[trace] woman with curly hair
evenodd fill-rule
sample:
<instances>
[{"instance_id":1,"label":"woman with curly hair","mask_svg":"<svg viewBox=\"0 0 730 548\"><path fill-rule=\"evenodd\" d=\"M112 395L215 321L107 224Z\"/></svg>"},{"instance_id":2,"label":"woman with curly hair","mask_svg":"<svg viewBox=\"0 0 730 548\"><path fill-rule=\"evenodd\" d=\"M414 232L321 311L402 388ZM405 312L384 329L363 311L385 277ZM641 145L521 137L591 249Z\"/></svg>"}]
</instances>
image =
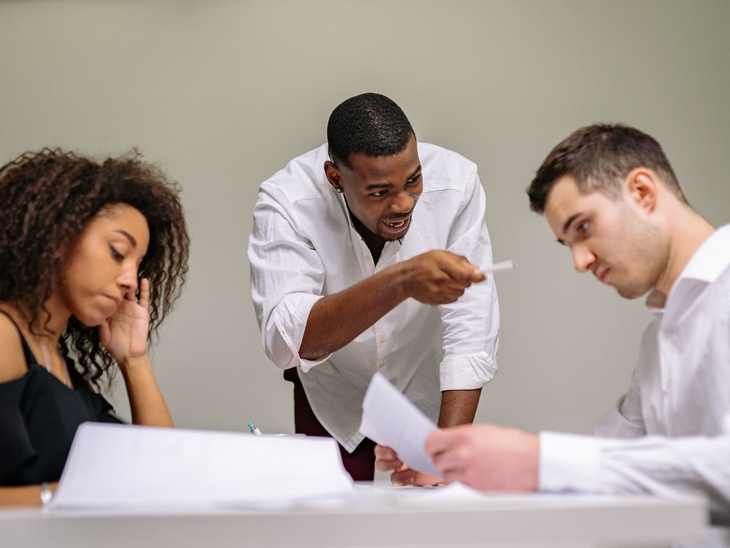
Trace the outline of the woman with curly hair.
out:
<instances>
[{"instance_id":1,"label":"woman with curly hair","mask_svg":"<svg viewBox=\"0 0 730 548\"><path fill-rule=\"evenodd\" d=\"M66 151L45 149L37 153L26 153L0 168L0 505L39 504L49 498L62 472L77 427L84 421L120 422L100 392L103 379L108 384L117 366L125 380L134 424L172 426L171 416L153 375L147 352L148 341L179 295L187 269L189 241L177 186L154 167L141 161L138 153L97 162Z\"/></svg>"}]
</instances>

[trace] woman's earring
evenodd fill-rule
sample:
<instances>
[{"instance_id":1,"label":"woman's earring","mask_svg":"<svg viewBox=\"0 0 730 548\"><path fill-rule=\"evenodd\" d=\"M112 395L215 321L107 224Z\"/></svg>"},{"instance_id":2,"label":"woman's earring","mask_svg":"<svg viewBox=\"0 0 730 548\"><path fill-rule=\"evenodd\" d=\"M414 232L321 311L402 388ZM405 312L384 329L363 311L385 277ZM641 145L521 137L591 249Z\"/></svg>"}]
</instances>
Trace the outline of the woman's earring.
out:
<instances>
[{"instance_id":1,"label":"woman's earring","mask_svg":"<svg viewBox=\"0 0 730 548\"><path fill-rule=\"evenodd\" d=\"M343 191L343 189L338 187L339 188L334 189L339 193L342 193Z\"/></svg>"}]
</instances>

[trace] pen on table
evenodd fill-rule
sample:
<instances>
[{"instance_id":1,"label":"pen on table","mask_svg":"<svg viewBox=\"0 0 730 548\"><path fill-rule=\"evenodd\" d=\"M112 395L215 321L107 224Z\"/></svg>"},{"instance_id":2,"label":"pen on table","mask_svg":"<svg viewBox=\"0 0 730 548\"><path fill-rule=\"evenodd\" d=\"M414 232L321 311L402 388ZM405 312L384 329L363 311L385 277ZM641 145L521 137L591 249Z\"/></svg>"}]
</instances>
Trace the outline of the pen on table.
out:
<instances>
[{"instance_id":1,"label":"pen on table","mask_svg":"<svg viewBox=\"0 0 730 548\"><path fill-rule=\"evenodd\" d=\"M479 271L484 274L496 273L497 272L509 270L513 270L517 268L517 263L513 260L506 260L501 262L493 264L494 265L479 268Z\"/></svg>"},{"instance_id":2,"label":"pen on table","mask_svg":"<svg viewBox=\"0 0 730 548\"><path fill-rule=\"evenodd\" d=\"M250 422L249 421L248 426L252 434L257 435L262 435L261 431L252 423Z\"/></svg>"}]
</instances>

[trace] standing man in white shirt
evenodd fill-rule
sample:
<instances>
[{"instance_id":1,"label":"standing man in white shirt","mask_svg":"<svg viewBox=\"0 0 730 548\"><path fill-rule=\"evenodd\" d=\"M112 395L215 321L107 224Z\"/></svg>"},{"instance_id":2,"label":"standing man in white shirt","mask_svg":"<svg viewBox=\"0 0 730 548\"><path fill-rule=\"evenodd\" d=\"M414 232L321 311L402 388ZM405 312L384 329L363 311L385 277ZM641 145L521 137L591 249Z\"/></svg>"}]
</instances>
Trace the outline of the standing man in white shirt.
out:
<instances>
[{"instance_id":1,"label":"standing man in white shirt","mask_svg":"<svg viewBox=\"0 0 730 548\"><path fill-rule=\"evenodd\" d=\"M621 297L633 299L649 293L646 305L655 317L644 334L630 389L600 423L594 437L543 432L539 435L485 424L436 431L428 438L426 449L448 481L460 481L481 489L572 491L600 493L650 493L666 495L678 492L702 493L708 498L715 523L730 523L730 272L730 224L717 230L688 205L671 167L657 140L635 129L619 125L595 125L577 130L549 154L528 189L532 210L544 214L559 243L570 247L577 272L592 272L599 281L615 288Z\"/></svg>"},{"instance_id":2,"label":"standing man in white shirt","mask_svg":"<svg viewBox=\"0 0 730 548\"><path fill-rule=\"evenodd\" d=\"M433 145L418 142L407 117L395 103L383 95L368 93L347 99L332 112L327 127L328 143L295 159L260 186L248 252L251 269L251 289L265 353L294 385L296 432L333 437L340 443L344 465L356 481L374 479L374 443L358 432L364 395L372 375L378 370L424 412L444 427L473 422L482 386L495 375L499 324L498 302L494 283L478 270L492 264L491 245L485 222L485 196L474 163L455 153ZM435 480L402 468L393 476L397 482L426 484Z\"/></svg>"}]
</instances>

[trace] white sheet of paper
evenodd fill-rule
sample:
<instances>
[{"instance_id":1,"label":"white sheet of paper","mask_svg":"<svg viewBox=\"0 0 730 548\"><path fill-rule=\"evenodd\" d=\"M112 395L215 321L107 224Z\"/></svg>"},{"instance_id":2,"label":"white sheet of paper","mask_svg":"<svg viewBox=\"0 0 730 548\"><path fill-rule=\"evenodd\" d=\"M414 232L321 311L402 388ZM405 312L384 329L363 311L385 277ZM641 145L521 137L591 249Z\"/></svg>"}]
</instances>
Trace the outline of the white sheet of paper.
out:
<instances>
[{"instance_id":1,"label":"white sheet of paper","mask_svg":"<svg viewBox=\"0 0 730 548\"><path fill-rule=\"evenodd\" d=\"M329 438L261 436L248 434L93 423L85 423L78 430L51 507L61 509L84 508L130 508L181 507L209 508L222 507L285 507L303 503L308 500L351 496L354 484L344 469L336 442Z\"/></svg>"},{"instance_id":2,"label":"white sheet of paper","mask_svg":"<svg viewBox=\"0 0 730 548\"><path fill-rule=\"evenodd\" d=\"M434 467L430 458L425 453L424 448L427 437L437 426L427 417L380 373L375 373L371 381L363 401L363 411L360 432L377 443L394 449L402 461L415 470L441 477L441 473Z\"/></svg>"}]
</instances>

